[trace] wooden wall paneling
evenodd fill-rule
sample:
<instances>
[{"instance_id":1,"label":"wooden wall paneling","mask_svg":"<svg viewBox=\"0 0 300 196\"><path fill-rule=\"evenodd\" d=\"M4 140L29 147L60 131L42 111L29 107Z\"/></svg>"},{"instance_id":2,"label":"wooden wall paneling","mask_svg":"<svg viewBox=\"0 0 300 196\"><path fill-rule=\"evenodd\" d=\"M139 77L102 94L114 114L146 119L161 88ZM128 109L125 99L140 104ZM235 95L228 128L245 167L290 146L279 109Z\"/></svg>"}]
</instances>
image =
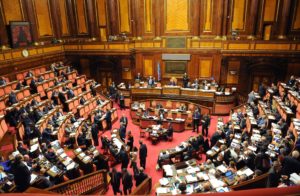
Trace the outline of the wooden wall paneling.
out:
<instances>
[{"instance_id":1,"label":"wooden wall paneling","mask_svg":"<svg viewBox=\"0 0 300 196\"><path fill-rule=\"evenodd\" d=\"M108 0L107 3L108 10L109 22L109 30L108 35L115 35L119 34L119 29L118 14L117 16L118 10L118 4L117 0Z\"/></svg>"},{"instance_id":2,"label":"wooden wall paneling","mask_svg":"<svg viewBox=\"0 0 300 196\"><path fill-rule=\"evenodd\" d=\"M200 57L199 60L198 65L199 67L198 66L199 73L198 71L199 75L199 78L209 78L213 75L212 74L213 58L209 57Z\"/></svg>"},{"instance_id":3,"label":"wooden wall paneling","mask_svg":"<svg viewBox=\"0 0 300 196\"><path fill-rule=\"evenodd\" d=\"M294 7L293 5L294 9L292 22L292 26L291 24L292 28L290 29L295 30L300 30L300 0L296 0L298 1L294 1Z\"/></svg>"},{"instance_id":4,"label":"wooden wall paneling","mask_svg":"<svg viewBox=\"0 0 300 196\"><path fill-rule=\"evenodd\" d=\"M240 61L238 60L233 60L228 62L227 80L227 84L238 84L239 80L240 63Z\"/></svg>"},{"instance_id":5,"label":"wooden wall paneling","mask_svg":"<svg viewBox=\"0 0 300 196\"><path fill-rule=\"evenodd\" d=\"M161 20L161 17L164 17L163 10L164 12L164 6L161 5L162 2L159 0L153 0L154 2L154 12L153 10L154 16L155 32L155 38L158 39L159 39L163 32L164 24L163 20Z\"/></svg>"},{"instance_id":6,"label":"wooden wall paneling","mask_svg":"<svg viewBox=\"0 0 300 196\"><path fill-rule=\"evenodd\" d=\"M3 46L8 45L8 35L6 30L6 26L4 18L4 10L2 9L2 5L0 0L0 46Z\"/></svg>"},{"instance_id":7,"label":"wooden wall paneling","mask_svg":"<svg viewBox=\"0 0 300 196\"><path fill-rule=\"evenodd\" d=\"M3 13L4 20L6 25L8 25L10 21L22 21L24 20L23 9L22 5L21 0L1 0L1 5Z\"/></svg>"},{"instance_id":8,"label":"wooden wall paneling","mask_svg":"<svg viewBox=\"0 0 300 196\"><path fill-rule=\"evenodd\" d=\"M245 27L247 8L248 0L231 0L231 32L234 31L242 32L245 31Z\"/></svg>"},{"instance_id":9,"label":"wooden wall paneling","mask_svg":"<svg viewBox=\"0 0 300 196\"><path fill-rule=\"evenodd\" d=\"M96 0L97 13L97 17L99 32L100 37L101 41L107 41L107 13L106 0Z\"/></svg>"},{"instance_id":10,"label":"wooden wall paneling","mask_svg":"<svg viewBox=\"0 0 300 196\"><path fill-rule=\"evenodd\" d=\"M130 0L118 0L118 9L119 29L119 33L123 33L130 34L131 32L131 26L130 21L131 17L130 12Z\"/></svg>"},{"instance_id":11,"label":"wooden wall paneling","mask_svg":"<svg viewBox=\"0 0 300 196\"><path fill-rule=\"evenodd\" d=\"M258 11L257 9L258 14L256 22L256 28L255 35L256 39L263 39L263 33L264 21L263 17L264 11L264 0L258 2Z\"/></svg>"},{"instance_id":12,"label":"wooden wall paneling","mask_svg":"<svg viewBox=\"0 0 300 196\"><path fill-rule=\"evenodd\" d=\"M125 58L121 59L121 61L122 79L125 80L129 80L133 79L132 76L131 64L131 60L128 58Z\"/></svg>"},{"instance_id":13,"label":"wooden wall paneling","mask_svg":"<svg viewBox=\"0 0 300 196\"><path fill-rule=\"evenodd\" d=\"M72 36L77 36L77 28L75 7L76 6L74 1L72 0L66 0L66 8L67 12L66 12L68 17L68 21L70 34Z\"/></svg>"},{"instance_id":14,"label":"wooden wall paneling","mask_svg":"<svg viewBox=\"0 0 300 196\"><path fill-rule=\"evenodd\" d=\"M74 0L75 4L75 8L77 28L77 35L88 35L88 31L87 16L87 9L86 0Z\"/></svg>"},{"instance_id":15,"label":"wooden wall paneling","mask_svg":"<svg viewBox=\"0 0 300 196\"><path fill-rule=\"evenodd\" d=\"M69 16L67 10L67 1L65 0L56 0L56 3L59 10L59 13L56 14L59 16L59 23L58 21L60 33L58 34L60 35L59 38L63 36L69 36L70 34L69 28L69 24L67 19Z\"/></svg>"},{"instance_id":16,"label":"wooden wall paneling","mask_svg":"<svg viewBox=\"0 0 300 196\"><path fill-rule=\"evenodd\" d=\"M97 22L96 13L95 1L97 0L86 0L86 8L88 25L90 36L91 37L95 38L99 36L98 26Z\"/></svg>"},{"instance_id":17,"label":"wooden wall paneling","mask_svg":"<svg viewBox=\"0 0 300 196\"><path fill-rule=\"evenodd\" d=\"M201 13L200 8L201 8L200 5L200 1L198 0L195 0L191 1L191 21L192 19L191 23L192 27L191 28L192 34L194 39L197 39L200 34L200 11Z\"/></svg>"},{"instance_id":18,"label":"wooden wall paneling","mask_svg":"<svg viewBox=\"0 0 300 196\"><path fill-rule=\"evenodd\" d=\"M216 39L220 39L222 37L222 33L223 21L224 23L223 18L226 18L226 16L224 16L224 1L213 0L214 2L214 12L213 17L214 15L214 21L215 21L213 26L214 26L215 31Z\"/></svg>"},{"instance_id":19,"label":"wooden wall paneling","mask_svg":"<svg viewBox=\"0 0 300 196\"><path fill-rule=\"evenodd\" d=\"M155 20L153 16L154 15L153 11L154 3L155 0L143 0L144 5L143 6L143 14L144 14L142 18L143 18L143 28L144 26L143 35L146 36L153 36L154 34L154 29L153 25Z\"/></svg>"},{"instance_id":20,"label":"wooden wall paneling","mask_svg":"<svg viewBox=\"0 0 300 196\"><path fill-rule=\"evenodd\" d=\"M153 56L143 56L143 76L145 77L154 76L155 72L154 71L154 61Z\"/></svg>"},{"instance_id":21,"label":"wooden wall paneling","mask_svg":"<svg viewBox=\"0 0 300 196\"><path fill-rule=\"evenodd\" d=\"M51 17L50 5L49 0L32 0L33 4L34 10L38 32L39 38L49 37L53 37L54 34L53 29Z\"/></svg>"},{"instance_id":22,"label":"wooden wall paneling","mask_svg":"<svg viewBox=\"0 0 300 196\"><path fill-rule=\"evenodd\" d=\"M33 0L24 0L24 10L26 10L26 15L25 19L26 17L29 23L30 21L30 25L32 37L33 42L35 42L39 41L39 37L38 26L36 22L36 17L33 4Z\"/></svg>"},{"instance_id":23,"label":"wooden wall paneling","mask_svg":"<svg viewBox=\"0 0 300 196\"><path fill-rule=\"evenodd\" d=\"M139 0L131 0L129 11L130 15L129 21L131 29L131 36L135 39L138 37L140 39L142 35L143 29L142 23L143 19L143 1Z\"/></svg>"},{"instance_id":24,"label":"wooden wall paneling","mask_svg":"<svg viewBox=\"0 0 300 196\"><path fill-rule=\"evenodd\" d=\"M53 30L54 36L55 38L60 39L62 34L61 31L61 19L60 21L61 16L59 2L64 2L64 0L62 1L54 0L50 0L49 3L50 12Z\"/></svg>"},{"instance_id":25,"label":"wooden wall paneling","mask_svg":"<svg viewBox=\"0 0 300 196\"><path fill-rule=\"evenodd\" d=\"M278 7L278 2L280 1L276 0L264 0L264 9L263 20L266 22L274 22L276 19L276 14Z\"/></svg>"},{"instance_id":26,"label":"wooden wall paneling","mask_svg":"<svg viewBox=\"0 0 300 196\"><path fill-rule=\"evenodd\" d=\"M191 55L191 60L188 62L187 73L189 75L191 83L195 80L194 79L199 77L199 69L198 71L199 66L197 66L199 63L199 54L195 54Z\"/></svg>"},{"instance_id":27,"label":"wooden wall paneling","mask_svg":"<svg viewBox=\"0 0 300 196\"><path fill-rule=\"evenodd\" d=\"M276 35L277 39L287 39L287 35L289 23L290 13L291 15L291 9L292 1L290 0L281 0L280 3L279 13L278 17L278 21L276 31Z\"/></svg>"},{"instance_id":28,"label":"wooden wall paneling","mask_svg":"<svg viewBox=\"0 0 300 196\"><path fill-rule=\"evenodd\" d=\"M170 34L175 33L176 35L185 34L185 35L189 33L190 31L190 0L164 0L164 34Z\"/></svg>"},{"instance_id":29,"label":"wooden wall paneling","mask_svg":"<svg viewBox=\"0 0 300 196\"><path fill-rule=\"evenodd\" d=\"M82 74L86 75L87 78L90 78L91 76L91 71L93 70L90 70L90 60L87 58L82 58L79 60L81 73Z\"/></svg>"},{"instance_id":30,"label":"wooden wall paneling","mask_svg":"<svg viewBox=\"0 0 300 196\"><path fill-rule=\"evenodd\" d=\"M200 24L201 34L209 35L212 34L213 30L213 26L214 20L213 14L215 10L214 9L214 1L212 0L201 0L201 8L200 13L201 15L200 20L201 20Z\"/></svg>"},{"instance_id":31,"label":"wooden wall paneling","mask_svg":"<svg viewBox=\"0 0 300 196\"><path fill-rule=\"evenodd\" d=\"M230 0L224 0L223 11L223 17L222 32L223 38L227 38L226 37L230 31L229 31L228 27L231 26L230 21L231 21L230 14Z\"/></svg>"},{"instance_id":32,"label":"wooden wall paneling","mask_svg":"<svg viewBox=\"0 0 300 196\"><path fill-rule=\"evenodd\" d=\"M255 38L257 23L257 21L259 13L258 9L259 7L259 0L250 0L249 3L249 12L246 22L246 27L247 31L248 39L253 39Z\"/></svg>"},{"instance_id":33,"label":"wooden wall paneling","mask_svg":"<svg viewBox=\"0 0 300 196\"><path fill-rule=\"evenodd\" d=\"M212 77L214 77L215 81L218 83L220 83L221 72L221 68L222 58L221 54L217 53L213 55L213 60L212 73Z\"/></svg>"}]
</instances>

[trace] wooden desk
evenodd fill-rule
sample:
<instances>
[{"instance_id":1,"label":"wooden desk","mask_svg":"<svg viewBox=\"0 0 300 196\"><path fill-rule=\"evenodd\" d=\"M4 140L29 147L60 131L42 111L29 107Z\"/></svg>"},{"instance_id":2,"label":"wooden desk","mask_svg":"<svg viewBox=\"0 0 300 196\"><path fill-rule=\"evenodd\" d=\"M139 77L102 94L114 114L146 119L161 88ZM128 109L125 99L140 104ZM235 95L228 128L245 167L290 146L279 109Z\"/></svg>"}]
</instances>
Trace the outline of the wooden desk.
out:
<instances>
[{"instance_id":1,"label":"wooden desk","mask_svg":"<svg viewBox=\"0 0 300 196\"><path fill-rule=\"evenodd\" d=\"M180 88L179 86L175 87L177 86L164 86L164 88L162 90L162 94L165 95L180 95L181 91L180 93Z\"/></svg>"},{"instance_id":2,"label":"wooden desk","mask_svg":"<svg viewBox=\"0 0 300 196\"><path fill-rule=\"evenodd\" d=\"M131 88L131 94L146 94L157 95L161 95L162 88L156 87L154 88Z\"/></svg>"},{"instance_id":3,"label":"wooden desk","mask_svg":"<svg viewBox=\"0 0 300 196\"><path fill-rule=\"evenodd\" d=\"M185 130L185 120L181 121L175 120L167 121L169 120L164 119L162 123L163 128L168 128L168 123L171 122L173 127L174 132L181 132ZM143 129L145 129L151 126L152 125L156 125L158 120L159 119L151 119L142 117L141 119L140 117L140 127Z\"/></svg>"}]
</instances>

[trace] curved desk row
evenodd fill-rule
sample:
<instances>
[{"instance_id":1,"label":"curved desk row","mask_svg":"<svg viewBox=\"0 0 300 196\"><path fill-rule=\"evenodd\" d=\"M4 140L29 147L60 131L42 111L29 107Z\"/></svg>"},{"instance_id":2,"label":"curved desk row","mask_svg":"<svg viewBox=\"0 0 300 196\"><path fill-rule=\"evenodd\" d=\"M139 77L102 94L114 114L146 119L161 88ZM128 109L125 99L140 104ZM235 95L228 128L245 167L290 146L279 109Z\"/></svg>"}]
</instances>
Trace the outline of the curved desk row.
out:
<instances>
[{"instance_id":1,"label":"curved desk row","mask_svg":"<svg viewBox=\"0 0 300 196\"><path fill-rule=\"evenodd\" d=\"M129 89L120 88L118 89L125 97L125 101L127 107L129 107L129 103L133 101L137 101L145 99L158 98L176 100L181 100L190 101L210 108L212 114L220 114L222 115L229 114L230 110L236 105L236 98L235 94L223 94L225 93L220 94L212 90L198 90L194 89L182 88L174 86L175 87L166 87L144 88L139 88L133 87Z\"/></svg>"}]
</instances>

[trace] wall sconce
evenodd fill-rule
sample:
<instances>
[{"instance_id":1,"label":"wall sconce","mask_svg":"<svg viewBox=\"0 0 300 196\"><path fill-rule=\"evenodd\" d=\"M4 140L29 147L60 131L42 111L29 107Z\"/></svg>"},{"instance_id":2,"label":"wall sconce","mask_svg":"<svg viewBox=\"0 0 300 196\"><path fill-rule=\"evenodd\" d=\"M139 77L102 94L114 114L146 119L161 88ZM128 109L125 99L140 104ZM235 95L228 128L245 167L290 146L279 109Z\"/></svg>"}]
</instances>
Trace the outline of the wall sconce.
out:
<instances>
[{"instance_id":1,"label":"wall sconce","mask_svg":"<svg viewBox=\"0 0 300 196\"><path fill-rule=\"evenodd\" d=\"M236 70L232 70L228 72L232 75L236 75L237 73L237 71Z\"/></svg>"}]
</instances>

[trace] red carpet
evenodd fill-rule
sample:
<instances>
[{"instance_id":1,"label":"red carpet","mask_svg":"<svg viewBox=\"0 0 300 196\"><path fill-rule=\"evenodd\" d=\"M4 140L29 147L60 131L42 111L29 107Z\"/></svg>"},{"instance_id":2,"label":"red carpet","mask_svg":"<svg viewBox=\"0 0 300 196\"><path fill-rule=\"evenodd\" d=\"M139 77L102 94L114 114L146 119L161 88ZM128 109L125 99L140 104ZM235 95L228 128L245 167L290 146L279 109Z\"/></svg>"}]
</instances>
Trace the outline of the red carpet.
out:
<instances>
[{"instance_id":1,"label":"red carpet","mask_svg":"<svg viewBox=\"0 0 300 196\"><path fill-rule=\"evenodd\" d=\"M139 140L142 139L147 146L148 150L148 155L146 164L145 173L152 177L152 183L153 181L152 188L153 186L152 193L154 196L155 192L155 185L159 180L162 176L162 171L156 171L156 167L158 155L161 150L164 149L172 148L179 144L183 141L187 140L190 136L194 136L198 134L189 130L179 133L174 132L173 141L159 141L156 145L152 145L150 140L147 140L147 138L140 138L139 135L140 128L132 123L130 116L130 109L120 110L117 104L114 104L114 107L118 108L118 117L120 118L123 112L128 118L128 122L127 131L128 133L129 129L134 137L134 145L139 148ZM209 129L209 138L215 132L216 124L218 116L211 116L211 125ZM111 187L110 186L106 195L114 195ZM119 128L119 120L113 124L112 128ZM121 163L115 166L118 171L121 171ZM110 139L110 132L106 131L103 135L108 135ZM129 172L133 174L132 168L128 168ZM139 158L137 162L139 168ZM205 160L205 156L203 156L203 161ZM199 127L199 131L201 131L201 127ZM121 190L122 190L122 185L120 186ZM135 186L135 181L133 183ZM100 144L99 150L101 146Z\"/></svg>"}]
</instances>

